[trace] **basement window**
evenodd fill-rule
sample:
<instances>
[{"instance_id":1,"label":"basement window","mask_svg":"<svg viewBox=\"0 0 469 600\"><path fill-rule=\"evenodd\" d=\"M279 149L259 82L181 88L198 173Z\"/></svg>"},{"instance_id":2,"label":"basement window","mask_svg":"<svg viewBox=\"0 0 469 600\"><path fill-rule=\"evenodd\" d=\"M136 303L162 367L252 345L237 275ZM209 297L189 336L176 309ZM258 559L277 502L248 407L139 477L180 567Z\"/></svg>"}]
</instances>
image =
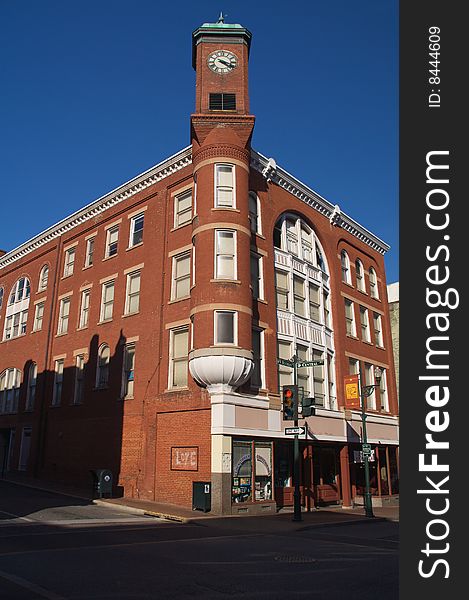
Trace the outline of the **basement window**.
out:
<instances>
[{"instance_id":1,"label":"basement window","mask_svg":"<svg viewBox=\"0 0 469 600\"><path fill-rule=\"evenodd\" d=\"M209 93L209 109L212 110L222 111L225 110L236 110L236 95L232 93Z\"/></svg>"}]
</instances>

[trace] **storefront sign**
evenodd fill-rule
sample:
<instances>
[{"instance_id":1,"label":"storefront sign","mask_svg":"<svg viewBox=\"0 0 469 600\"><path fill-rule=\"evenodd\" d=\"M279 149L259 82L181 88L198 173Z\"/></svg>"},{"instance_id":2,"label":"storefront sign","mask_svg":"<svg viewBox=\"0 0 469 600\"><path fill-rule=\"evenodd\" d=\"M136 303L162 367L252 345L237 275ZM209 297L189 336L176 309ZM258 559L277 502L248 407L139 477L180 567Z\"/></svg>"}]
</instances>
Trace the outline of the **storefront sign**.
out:
<instances>
[{"instance_id":1,"label":"storefront sign","mask_svg":"<svg viewBox=\"0 0 469 600\"><path fill-rule=\"evenodd\" d=\"M192 471L198 471L198 447L171 447L171 470Z\"/></svg>"},{"instance_id":2,"label":"storefront sign","mask_svg":"<svg viewBox=\"0 0 469 600\"><path fill-rule=\"evenodd\" d=\"M357 374L351 375L344 378L345 398L345 407L348 409L352 409L354 408L359 409L361 405L360 403L358 375Z\"/></svg>"}]
</instances>

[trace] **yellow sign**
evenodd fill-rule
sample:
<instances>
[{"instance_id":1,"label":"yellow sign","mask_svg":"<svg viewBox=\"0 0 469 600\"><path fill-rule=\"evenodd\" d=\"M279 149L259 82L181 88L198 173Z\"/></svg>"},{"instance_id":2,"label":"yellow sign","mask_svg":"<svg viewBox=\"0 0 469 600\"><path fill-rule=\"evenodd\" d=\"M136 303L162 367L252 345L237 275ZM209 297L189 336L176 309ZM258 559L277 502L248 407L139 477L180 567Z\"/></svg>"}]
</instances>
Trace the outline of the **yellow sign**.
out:
<instances>
[{"instance_id":1,"label":"yellow sign","mask_svg":"<svg viewBox=\"0 0 469 600\"><path fill-rule=\"evenodd\" d=\"M352 375L344 378L345 398L345 407L350 409L351 408L360 408L359 385L358 379L358 375Z\"/></svg>"}]
</instances>

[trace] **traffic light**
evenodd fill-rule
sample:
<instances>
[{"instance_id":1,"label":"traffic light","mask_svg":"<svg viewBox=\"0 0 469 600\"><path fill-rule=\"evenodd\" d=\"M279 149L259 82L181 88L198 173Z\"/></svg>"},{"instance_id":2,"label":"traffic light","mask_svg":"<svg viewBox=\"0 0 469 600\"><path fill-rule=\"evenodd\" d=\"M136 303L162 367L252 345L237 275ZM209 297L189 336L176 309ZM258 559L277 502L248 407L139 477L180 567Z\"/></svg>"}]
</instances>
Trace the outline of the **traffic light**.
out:
<instances>
[{"instance_id":1,"label":"traffic light","mask_svg":"<svg viewBox=\"0 0 469 600\"><path fill-rule=\"evenodd\" d=\"M284 420L298 420L298 385L288 385L283 387L282 395L283 399L283 416Z\"/></svg>"},{"instance_id":2,"label":"traffic light","mask_svg":"<svg viewBox=\"0 0 469 600\"><path fill-rule=\"evenodd\" d=\"M315 414L315 405L314 407L315 402L314 398L306 397L305 396L302 400L302 416L303 418L316 415Z\"/></svg>"}]
</instances>

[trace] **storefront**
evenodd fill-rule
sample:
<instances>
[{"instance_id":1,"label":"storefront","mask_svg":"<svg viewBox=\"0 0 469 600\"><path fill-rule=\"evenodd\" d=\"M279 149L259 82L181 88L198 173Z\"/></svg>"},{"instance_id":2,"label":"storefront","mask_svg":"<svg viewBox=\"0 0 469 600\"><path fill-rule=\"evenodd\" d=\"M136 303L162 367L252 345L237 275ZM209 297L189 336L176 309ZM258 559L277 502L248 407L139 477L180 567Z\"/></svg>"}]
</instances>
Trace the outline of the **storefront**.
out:
<instances>
[{"instance_id":1,"label":"storefront","mask_svg":"<svg viewBox=\"0 0 469 600\"><path fill-rule=\"evenodd\" d=\"M240 440L234 439L232 449L232 504L273 503L273 443L264 441Z\"/></svg>"},{"instance_id":2,"label":"storefront","mask_svg":"<svg viewBox=\"0 0 469 600\"><path fill-rule=\"evenodd\" d=\"M300 441L300 453L301 461L300 478L301 504L308 510L315 507L344 504L345 489L342 489L342 481L350 479L352 500L356 504L362 504L365 486L363 461L360 445L349 445L326 443L309 443ZM386 497L396 496L399 492L398 449L393 446L377 446L373 450L370 462L370 489L378 504ZM276 441L274 445L274 484L275 500L278 508L293 506L294 479L293 470L293 441ZM348 461L341 462L341 452L348 449Z\"/></svg>"}]
</instances>

